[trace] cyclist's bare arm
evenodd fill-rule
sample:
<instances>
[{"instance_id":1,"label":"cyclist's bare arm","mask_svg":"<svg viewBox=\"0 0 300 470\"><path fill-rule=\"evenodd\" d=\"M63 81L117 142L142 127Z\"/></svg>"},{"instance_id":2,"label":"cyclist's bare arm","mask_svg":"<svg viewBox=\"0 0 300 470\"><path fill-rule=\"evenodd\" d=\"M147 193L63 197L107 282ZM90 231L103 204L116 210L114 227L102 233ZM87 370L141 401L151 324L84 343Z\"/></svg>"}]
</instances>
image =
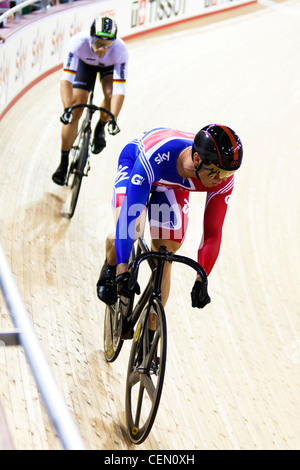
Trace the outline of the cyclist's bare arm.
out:
<instances>
[{"instance_id":1,"label":"cyclist's bare arm","mask_svg":"<svg viewBox=\"0 0 300 470\"><path fill-rule=\"evenodd\" d=\"M66 80L61 80L60 85L60 89L61 99L63 104L63 108L65 109L70 107L72 106L73 96L73 84L70 82Z\"/></svg>"},{"instance_id":2,"label":"cyclist's bare arm","mask_svg":"<svg viewBox=\"0 0 300 470\"><path fill-rule=\"evenodd\" d=\"M125 96L120 94L115 94L117 95L112 95L111 104L111 110L112 114L115 116L116 120L120 112L124 102Z\"/></svg>"}]
</instances>

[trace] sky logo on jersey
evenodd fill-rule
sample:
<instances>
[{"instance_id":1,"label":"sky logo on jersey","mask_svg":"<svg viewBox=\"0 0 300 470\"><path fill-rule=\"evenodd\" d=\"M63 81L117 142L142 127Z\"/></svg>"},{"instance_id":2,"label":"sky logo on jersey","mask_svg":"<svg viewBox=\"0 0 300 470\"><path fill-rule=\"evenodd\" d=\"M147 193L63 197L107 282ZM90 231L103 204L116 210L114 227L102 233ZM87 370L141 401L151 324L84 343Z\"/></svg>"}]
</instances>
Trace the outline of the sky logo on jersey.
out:
<instances>
[{"instance_id":1,"label":"sky logo on jersey","mask_svg":"<svg viewBox=\"0 0 300 470\"><path fill-rule=\"evenodd\" d=\"M164 153L161 155L159 152L156 158L155 156L155 161L158 165L164 161L169 161L170 159L170 152L166 153L168 154Z\"/></svg>"}]
</instances>

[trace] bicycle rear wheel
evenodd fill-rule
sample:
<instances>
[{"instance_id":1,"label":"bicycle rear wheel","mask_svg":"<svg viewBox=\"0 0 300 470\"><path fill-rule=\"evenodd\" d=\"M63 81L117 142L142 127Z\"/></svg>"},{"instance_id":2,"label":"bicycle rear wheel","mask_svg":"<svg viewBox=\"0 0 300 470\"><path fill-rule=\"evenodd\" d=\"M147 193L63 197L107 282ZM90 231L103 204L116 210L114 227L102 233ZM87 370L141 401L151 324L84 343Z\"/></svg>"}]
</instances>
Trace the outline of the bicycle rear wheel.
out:
<instances>
[{"instance_id":1,"label":"bicycle rear wheel","mask_svg":"<svg viewBox=\"0 0 300 470\"><path fill-rule=\"evenodd\" d=\"M118 306L118 301L115 305L111 306L106 305L104 324L104 352L105 358L107 362L114 362L117 358L121 350L123 344L123 340L121 338L122 323L121 312Z\"/></svg>"},{"instance_id":2,"label":"bicycle rear wheel","mask_svg":"<svg viewBox=\"0 0 300 470\"><path fill-rule=\"evenodd\" d=\"M84 171L88 156L89 146L89 133L84 133L81 143L78 153L73 160L70 171L68 179L69 181L70 176L73 175L73 179L70 183L71 189L72 194L71 195L68 217L72 218L75 212L82 181L84 175Z\"/></svg>"},{"instance_id":3,"label":"bicycle rear wheel","mask_svg":"<svg viewBox=\"0 0 300 470\"><path fill-rule=\"evenodd\" d=\"M149 306L147 305L137 326L131 349L128 366L126 385L126 424L130 439L135 444L141 444L147 437L152 427L157 413L162 391L165 371L167 346L167 336L165 312L162 305L159 300L154 300L153 307L156 314L156 330L151 345L149 344L148 315Z\"/></svg>"},{"instance_id":4,"label":"bicycle rear wheel","mask_svg":"<svg viewBox=\"0 0 300 470\"><path fill-rule=\"evenodd\" d=\"M132 311L133 301L120 295L115 305L111 306L106 305L104 323L104 354L107 362L112 362L116 360L121 350L124 340L122 336L124 332L123 329L129 311ZM130 262L134 259L135 255L134 246L131 251ZM128 331L129 337L130 335L130 331Z\"/></svg>"}]
</instances>

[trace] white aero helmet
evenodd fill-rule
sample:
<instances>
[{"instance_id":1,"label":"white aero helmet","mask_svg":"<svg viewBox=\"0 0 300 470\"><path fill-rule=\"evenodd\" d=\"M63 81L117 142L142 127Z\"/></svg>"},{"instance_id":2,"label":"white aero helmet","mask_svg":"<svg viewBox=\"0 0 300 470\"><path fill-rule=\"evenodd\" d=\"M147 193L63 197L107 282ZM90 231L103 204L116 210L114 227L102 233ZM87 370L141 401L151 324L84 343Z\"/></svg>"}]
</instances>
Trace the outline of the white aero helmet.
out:
<instances>
[{"instance_id":1,"label":"white aero helmet","mask_svg":"<svg viewBox=\"0 0 300 470\"><path fill-rule=\"evenodd\" d=\"M92 38L94 37L99 38L105 40L112 41L116 39L117 35L117 25L115 21L115 20L110 17L106 16L98 16L93 22L90 29L90 34Z\"/></svg>"}]
</instances>

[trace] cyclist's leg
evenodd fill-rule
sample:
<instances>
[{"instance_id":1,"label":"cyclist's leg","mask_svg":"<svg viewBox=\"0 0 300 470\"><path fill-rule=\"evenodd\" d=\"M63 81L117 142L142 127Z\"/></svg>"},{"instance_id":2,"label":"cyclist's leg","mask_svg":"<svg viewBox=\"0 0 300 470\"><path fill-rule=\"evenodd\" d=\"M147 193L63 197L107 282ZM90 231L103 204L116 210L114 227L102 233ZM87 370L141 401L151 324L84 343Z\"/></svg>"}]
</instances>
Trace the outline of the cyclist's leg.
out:
<instances>
[{"instance_id":1,"label":"cyclist's leg","mask_svg":"<svg viewBox=\"0 0 300 470\"><path fill-rule=\"evenodd\" d=\"M61 160L59 166L56 170L52 177L53 181L57 184L64 185L66 180L68 168L69 160L69 154L76 137L78 129L78 122L83 112L83 108L74 110L72 122L66 125L62 124L61 133ZM86 103L89 95L89 91L78 89L73 89L72 98L72 106L79 104Z\"/></svg>"},{"instance_id":2,"label":"cyclist's leg","mask_svg":"<svg viewBox=\"0 0 300 470\"><path fill-rule=\"evenodd\" d=\"M105 72L101 72L101 82L104 98L101 106L107 109L113 113L116 119L120 112L124 102L125 96L121 90L117 93L113 94L113 69L110 74L109 71L107 66ZM110 116L104 112L101 112L100 117L101 120L106 123L110 118Z\"/></svg>"},{"instance_id":3,"label":"cyclist's leg","mask_svg":"<svg viewBox=\"0 0 300 470\"><path fill-rule=\"evenodd\" d=\"M109 110L111 106L111 101L113 86L113 66L108 67L99 67L100 80L104 97L102 102L100 106ZM95 128L93 141L92 148L92 152L96 154L100 153L104 149L106 145L105 132L104 128L109 119L108 115L101 110L99 120Z\"/></svg>"},{"instance_id":4,"label":"cyclist's leg","mask_svg":"<svg viewBox=\"0 0 300 470\"><path fill-rule=\"evenodd\" d=\"M69 152L75 140L77 134L78 128L78 123L81 116L83 112L84 108L80 108L73 111L73 118L71 123L66 125L62 125L61 134L61 150L65 152ZM72 106L79 104L83 104L87 103L88 98L89 94L89 91L82 89L78 88L74 88L72 96Z\"/></svg>"},{"instance_id":5,"label":"cyclist's leg","mask_svg":"<svg viewBox=\"0 0 300 470\"><path fill-rule=\"evenodd\" d=\"M171 284L171 273L172 263L166 263L164 267L163 277L162 282L162 289L161 300L164 308L166 304L169 297L170 290ZM151 241L151 249L154 251L159 251L160 246L166 246L166 250L174 253L180 249L181 245L180 243L174 242L164 239L156 239Z\"/></svg>"},{"instance_id":6,"label":"cyclist's leg","mask_svg":"<svg viewBox=\"0 0 300 470\"><path fill-rule=\"evenodd\" d=\"M79 59L78 67L73 85L72 96L72 106L88 103L87 102L90 93L93 90L97 74L98 68L85 63ZM70 151L71 148L77 135L78 123L84 109L80 108L73 111L73 118L71 123L67 125L62 125L62 144L61 148L65 151Z\"/></svg>"},{"instance_id":7,"label":"cyclist's leg","mask_svg":"<svg viewBox=\"0 0 300 470\"><path fill-rule=\"evenodd\" d=\"M113 87L113 66L110 67L100 68L100 80L103 93L103 100L101 104L101 107L108 109L110 112L111 108L111 103ZM109 115L101 111L100 115L100 119L105 123L110 119Z\"/></svg>"},{"instance_id":8,"label":"cyclist's leg","mask_svg":"<svg viewBox=\"0 0 300 470\"><path fill-rule=\"evenodd\" d=\"M166 249L174 253L179 250L184 240L188 224L189 192L175 189L170 189L164 192L153 192L149 203L148 214L150 226L151 240L151 250L158 251L161 246L166 246ZM169 296L171 283L171 263L166 263L164 270L162 284L162 303L165 307Z\"/></svg>"},{"instance_id":9,"label":"cyclist's leg","mask_svg":"<svg viewBox=\"0 0 300 470\"><path fill-rule=\"evenodd\" d=\"M114 282L116 275L116 261L115 238L115 234L111 234L107 237L105 246L106 258L104 264L102 267L99 278L97 284L97 294L99 299L108 304L111 305L116 302L116 286ZM137 219L136 222L136 227L139 227L136 231L135 239L134 241L138 239L142 232L140 232L145 223L146 219L146 207L144 211ZM115 215L119 214L120 207L115 208Z\"/></svg>"},{"instance_id":10,"label":"cyclist's leg","mask_svg":"<svg viewBox=\"0 0 300 470\"><path fill-rule=\"evenodd\" d=\"M61 80L61 96L63 96L63 87L64 89L64 93L70 94L72 97L71 106L86 103L88 99L89 92L93 89L96 77L97 69L84 63L80 59L75 79L73 84L65 80ZM84 109L80 109L74 110L72 122L66 125L62 123L61 134L61 158L60 165L52 176L53 181L57 184L64 185L66 180L69 160L69 153L77 135L78 127L78 123Z\"/></svg>"},{"instance_id":11,"label":"cyclist's leg","mask_svg":"<svg viewBox=\"0 0 300 470\"><path fill-rule=\"evenodd\" d=\"M113 187L112 202L112 206L115 225L117 225L119 216L123 203L126 204L126 198L127 184L130 179L130 175L136 160L137 145L129 143L122 150L118 160L118 170ZM115 232L106 239L106 255L110 264L116 264L115 237ZM135 220L135 228L134 241L143 233L145 222L145 211L143 211L141 215Z\"/></svg>"},{"instance_id":12,"label":"cyclist's leg","mask_svg":"<svg viewBox=\"0 0 300 470\"><path fill-rule=\"evenodd\" d=\"M106 244L105 248L106 252L106 256L108 263L115 266L117 262L115 246L115 233L111 233L106 240ZM143 235L146 219L146 206L144 210L138 217L135 222L135 227L134 242L141 236ZM113 210L115 224L117 224L117 223L122 205L116 206ZM122 194L123 200L125 196L125 194L126 193Z\"/></svg>"},{"instance_id":13,"label":"cyclist's leg","mask_svg":"<svg viewBox=\"0 0 300 470\"><path fill-rule=\"evenodd\" d=\"M121 208L126 196L127 183L135 161L136 146L129 144L125 146L120 155L118 163L118 170L113 189L112 206L114 214L115 223L117 224L118 219ZM115 238L115 234L110 234L106 240L106 245L105 262L101 270L97 285L97 294L100 300L106 303L108 303L115 299L116 293L116 286L114 282L115 278L116 263ZM135 233L134 239L137 239L142 233L146 217L145 215L146 209L137 219L135 225L136 232Z\"/></svg>"}]
</instances>

